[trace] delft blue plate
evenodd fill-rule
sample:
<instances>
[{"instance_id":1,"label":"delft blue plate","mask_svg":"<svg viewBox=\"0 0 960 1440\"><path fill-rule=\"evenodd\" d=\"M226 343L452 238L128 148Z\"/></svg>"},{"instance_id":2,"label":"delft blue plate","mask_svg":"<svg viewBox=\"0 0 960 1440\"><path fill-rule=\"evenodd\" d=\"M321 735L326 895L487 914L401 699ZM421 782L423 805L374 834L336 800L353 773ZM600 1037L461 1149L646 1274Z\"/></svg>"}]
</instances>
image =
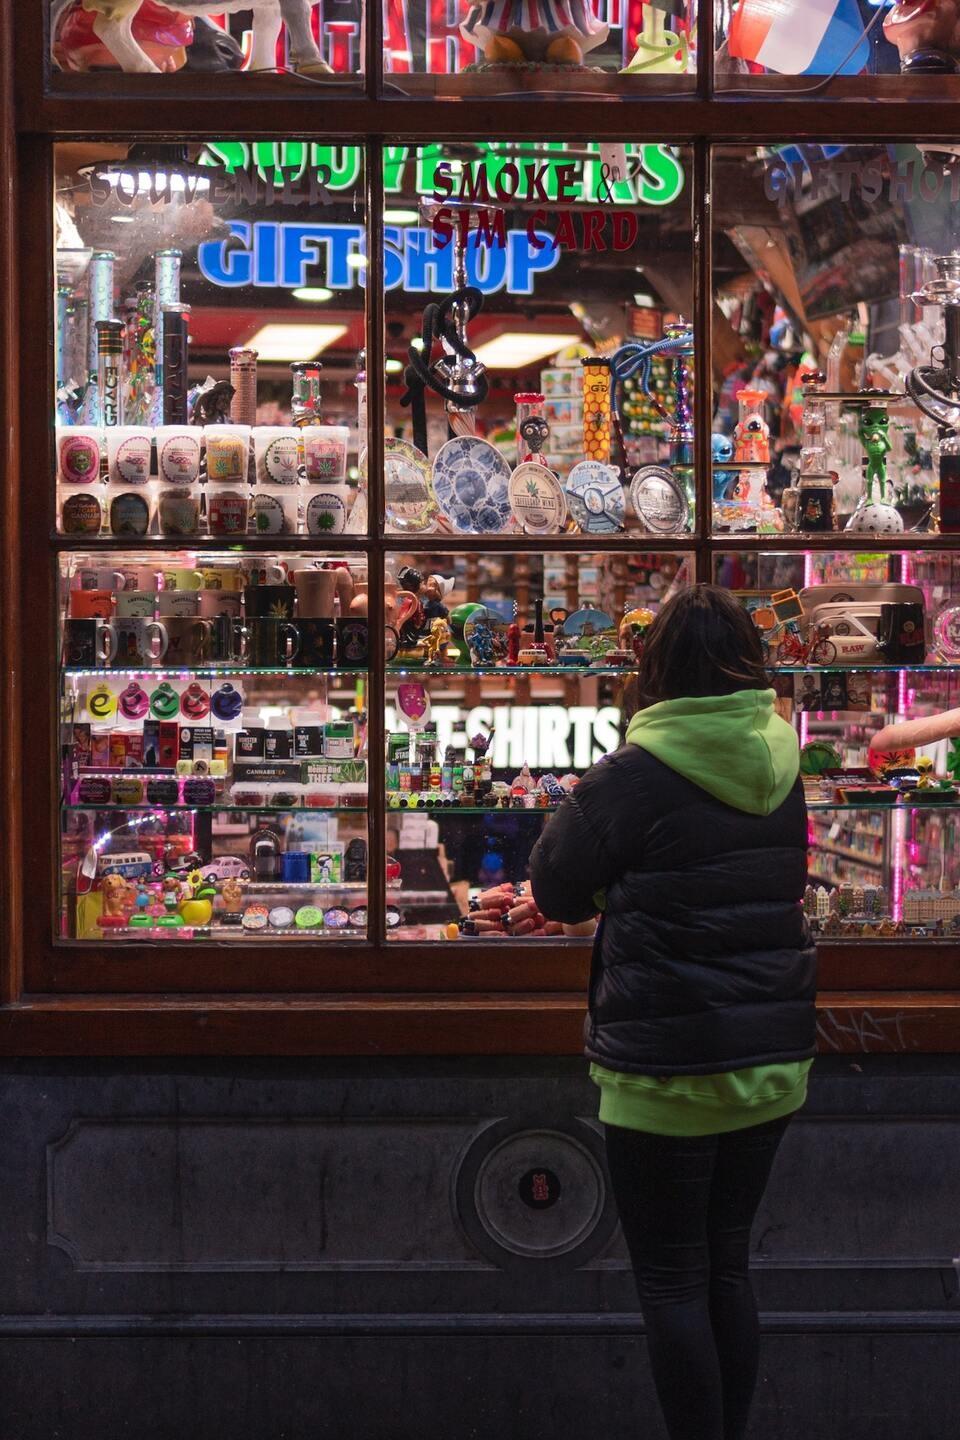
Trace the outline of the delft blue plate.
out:
<instances>
[{"instance_id":1,"label":"delft blue plate","mask_svg":"<svg viewBox=\"0 0 960 1440\"><path fill-rule=\"evenodd\" d=\"M436 455L433 466L433 489L441 509L455 529L463 533L486 534L502 532L511 523L512 510L508 486L511 468L499 451L487 441L475 436L460 436L447 441Z\"/></svg>"},{"instance_id":2,"label":"delft blue plate","mask_svg":"<svg viewBox=\"0 0 960 1440\"><path fill-rule=\"evenodd\" d=\"M624 523L624 499L623 488L616 468L594 460L584 460L572 467L564 483L570 514L583 532L594 534L608 534L622 531Z\"/></svg>"}]
</instances>

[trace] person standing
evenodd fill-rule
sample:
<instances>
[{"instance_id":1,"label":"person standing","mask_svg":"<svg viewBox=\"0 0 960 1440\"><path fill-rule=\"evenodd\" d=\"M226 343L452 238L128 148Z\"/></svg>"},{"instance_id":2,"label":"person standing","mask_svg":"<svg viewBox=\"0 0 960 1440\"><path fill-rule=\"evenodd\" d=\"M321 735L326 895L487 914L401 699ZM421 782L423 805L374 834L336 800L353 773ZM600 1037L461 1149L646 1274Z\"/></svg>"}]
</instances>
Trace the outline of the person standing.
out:
<instances>
[{"instance_id":1,"label":"person standing","mask_svg":"<svg viewBox=\"0 0 960 1440\"><path fill-rule=\"evenodd\" d=\"M702 585L681 592L662 609L647 635L624 746L594 766L562 803L531 854L531 895L544 916L578 926L600 913L591 966L585 1046L599 1094L609 1172L638 1288L655 1384L670 1440L744 1440L758 1372L760 1327L748 1269L751 1227L790 1117L802 1106L815 1047L815 953L801 906L807 879L807 826L796 733L776 712L756 629L739 603L723 589Z\"/></svg>"}]
</instances>

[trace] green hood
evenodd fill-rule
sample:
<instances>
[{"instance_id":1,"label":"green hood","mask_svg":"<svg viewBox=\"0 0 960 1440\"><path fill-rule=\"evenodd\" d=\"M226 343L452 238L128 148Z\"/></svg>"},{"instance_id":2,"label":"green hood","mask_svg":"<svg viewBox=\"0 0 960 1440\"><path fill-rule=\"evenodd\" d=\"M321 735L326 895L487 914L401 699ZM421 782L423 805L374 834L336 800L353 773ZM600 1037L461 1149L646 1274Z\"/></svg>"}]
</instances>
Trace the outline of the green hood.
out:
<instances>
[{"instance_id":1,"label":"green hood","mask_svg":"<svg viewBox=\"0 0 960 1440\"><path fill-rule=\"evenodd\" d=\"M687 698L661 702L635 714L627 728L627 741L651 753L655 758L729 806L751 814L766 815L781 806L799 773L799 748L795 730L774 711L774 690L746 690L722 696Z\"/></svg>"}]
</instances>

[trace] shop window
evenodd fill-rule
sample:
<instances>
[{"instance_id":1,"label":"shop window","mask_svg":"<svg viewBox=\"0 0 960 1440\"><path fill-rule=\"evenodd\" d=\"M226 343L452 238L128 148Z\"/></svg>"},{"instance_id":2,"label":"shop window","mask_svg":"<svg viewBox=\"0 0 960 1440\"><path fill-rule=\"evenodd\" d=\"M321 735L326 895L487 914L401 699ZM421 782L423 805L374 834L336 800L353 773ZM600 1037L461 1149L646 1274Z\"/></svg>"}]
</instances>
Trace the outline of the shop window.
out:
<instances>
[{"instance_id":1,"label":"shop window","mask_svg":"<svg viewBox=\"0 0 960 1440\"><path fill-rule=\"evenodd\" d=\"M418 0L408 5L384 0L384 80L388 93L447 96L546 95L587 96L594 94L684 93L696 85L696 0L625 0L621 5L605 0L537 0L531 4L500 0Z\"/></svg>"},{"instance_id":2,"label":"shop window","mask_svg":"<svg viewBox=\"0 0 960 1440\"><path fill-rule=\"evenodd\" d=\"M101 93L209 93L211 86L242 95L244 86L261 95L273 88L283 89L317 87L317 95L350 93L363 81L364 9L362 0L337 0L336 5L310 0L284 0L280 6L252 1L243 7L228 3L219 14L215 6L195 5L184 10L169 0L47 0L48 41L53 91L69 92L74 85L87 84L89 72L95 72ZM272 76L280 79L279 87L272 87Z\"/></svg>"},{"instance_id":3,"label":"shop window","mask_svg":"<svg viewBox=\"0 0 960 1440\"><path fill-rule=\"evenodd\" d=\"M758 95L798 96L828 93L843 96L921 96L932 82L944 87L960 70L960 12L954 2L917 4L909 0L819 0L815 5L806 0L715 0L716 41L715 74L718 91L742 90Z\"/></svg>"},{"instance_id":4,"label":"shop window","mask_svg":"<svg viewBox=\"0 0 960 1440\"><path fill-rule=\"evenodd\" d=\"M362 148L303 143L280 157L273 146L213 142L204 146L61 146L56 170L56 490L61 788L59 938L86 941L250 941L363 937L367 912L367 597L364 344Z\"/></svg>"},{"instance_id":5,"label":"shop window","mask_svg":"<svg viewBox=\"0 0 960 1440\"><path fill-rule=\"evenodd\" d=\"M638 547L627 552L450 554L427 550L392 556L388 587L390 652L386 681L386 823L388 879L387 935L395 940L488 940L508 937L562 942L563 927L529 915L528 860L544 824L587 769L623 743L625 718L638 703L631 683L646 631L663 603L694 578L692 554L643 552Z\"/></svg>"},{"instance_id":6,"label":"shop window","mask_svg":"<svg viewBox=\"0 0 960 1440\"><path fill-rule=\"evenodd\" d=\"M960 816L960 751L948 739L918 747L892 749L876 742L886 726L954 709L960 699L960 647L956 646L955 556L935 549L921 552L718 552L714 557L714 580L735 591L756 621L782 715L797 727L810 828L810 887L805 904L815 932L824 939L919 940L954 936L960 928L960 878L952 859Z\"/></svg>"},{"instance_id":7,"label":"shop window","mask_svg":"<svg viewBox=\"0 0 960 1440\"><path fill-rule=\"evenodd\" d=\"M515 142L387 146L384 154L386 358L385 534L555 538L561 543L589 544L591 536L680 536L694 532L695 514L693 400L695 365L692 319L692 167L689 149L663 145Z\"/></svg>"}]
</instances>

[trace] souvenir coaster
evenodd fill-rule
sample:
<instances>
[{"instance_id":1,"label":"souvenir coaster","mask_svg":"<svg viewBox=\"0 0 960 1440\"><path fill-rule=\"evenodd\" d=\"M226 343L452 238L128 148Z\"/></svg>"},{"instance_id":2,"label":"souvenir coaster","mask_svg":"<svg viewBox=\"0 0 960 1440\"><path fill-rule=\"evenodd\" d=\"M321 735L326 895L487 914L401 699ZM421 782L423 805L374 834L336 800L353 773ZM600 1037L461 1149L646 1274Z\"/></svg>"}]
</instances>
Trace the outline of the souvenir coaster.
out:
<instances>
[{"instance_id":1,"label":"souvenir coaster","mask_svg":"<svg viewBox=\"0 0 960 1440\"><path fill-rule=\"evenodd\" d=\"M556 534L560 531L566 518L567 508L562 489L555 475L546 466L535 461L527 461L518 465L511 474L508 484L508 489L513 512L523 533L534 535Z\"/></svg>"},{"instance_id":2,"label":"souvenir coaster","mask_svg":"<svg viewBox=\"0 0 960 1440\"><path fill-rule=\"evenodd\" d=\"M423 533L435 528L438 513L437 497L434 493L429 459L416 447L403 439L388 437L384 443L384 488L385 511L388 528L401 533Z\"/></svg>"},{"instance_id":3,"label":"souvenir coaster","mask_svg":"<svg viewBox=\"0 0 960 1440\"><path fill-rule=\"evenodd\" d=\"M512 509L509 491L510 468L507 461L491 443L476 436L460 436L447 441L438 452L433 464L433 488L441 510L460 533L487 534L502 532L510 523Z\"/></svg>"},{"instance_id":4,"label":"souvenir coaster","mask_svg":"<svg viewBox=\"0 0 960 1440\"><path fill-rule=\"evenodd\" d=\"M630 484L630 498L641 524L648 533L661 534L680 534L686 529L688 516L688 502L682 487L668 468L657 465L648 465L640 468L635 474Z\"/></svg>"},{"instance_id":5,"label":"souvenir coaster","mask_svg":"<svg viewBox=\"0 0 960 1440\"><path fill-rule=\"evenodd\" d=\"M608 534L622 531L624 524L624 493L617 468L592 460L584 460L571 468L564 485L571 516L583 532L594 534Z\"/></svg>"}]
</instances>

